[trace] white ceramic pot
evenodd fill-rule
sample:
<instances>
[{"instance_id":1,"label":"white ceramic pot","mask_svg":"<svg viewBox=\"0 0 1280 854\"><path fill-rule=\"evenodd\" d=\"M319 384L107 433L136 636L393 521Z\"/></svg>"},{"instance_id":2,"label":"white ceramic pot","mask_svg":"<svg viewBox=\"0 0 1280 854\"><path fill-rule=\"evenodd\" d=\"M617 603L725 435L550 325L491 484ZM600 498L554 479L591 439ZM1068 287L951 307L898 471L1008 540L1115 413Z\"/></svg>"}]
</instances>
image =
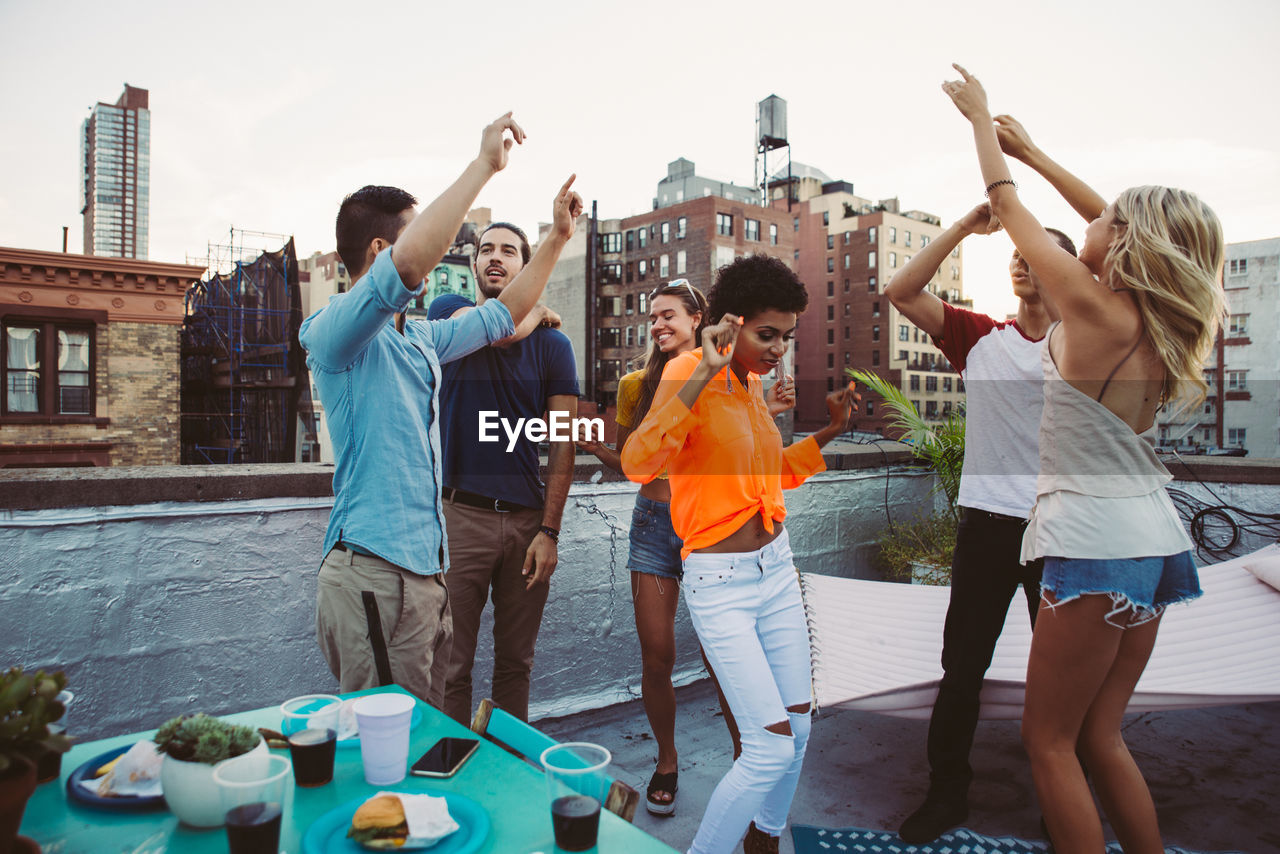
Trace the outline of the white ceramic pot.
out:
<instances>
[{"instance_id":1,"label":"white ceramic pot","mask_svg":"<svg viewBox=\"0 0 1280 854\"><path fill-rule=\"evenodd\" d=\"M224 825L224 812L221 807L221 799L212 775L216 766L205 763L179 760L166 755L161 766L161 782L165 800L169 808L183 823L196 827L217 827ZM267 744L262 739L247 755L256 758L265 773L269 754Z\"/></svg>"}]
</instances>

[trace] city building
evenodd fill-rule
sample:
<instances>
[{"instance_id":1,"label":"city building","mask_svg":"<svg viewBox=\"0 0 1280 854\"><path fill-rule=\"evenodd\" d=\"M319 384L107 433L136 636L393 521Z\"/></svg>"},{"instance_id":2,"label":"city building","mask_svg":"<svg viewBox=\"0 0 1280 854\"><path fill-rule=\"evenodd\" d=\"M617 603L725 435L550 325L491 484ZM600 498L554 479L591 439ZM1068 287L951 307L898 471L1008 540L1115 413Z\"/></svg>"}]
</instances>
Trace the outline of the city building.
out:
<instances>
[{"instance_id":1,"label":"city building","mask_svg":"<svg viewBox=\"0 0 1280 854\"><path fill-rule=\"evenodd\" d=\"M126 85L116 104L97 103L81 126L81 212L83 216L83 251L85 255L148 259L150 118L148 90Z\"/></svg>"},{"instance_id":2,"label":"city building","mask_svg":"<svg viewBox=\"0 0 1280 854\"><path fill-rule=\"evenodd\" d=\"M1158 420L1159 446L1175 448L1181 453L1206 453L1245 452L1250 457L1280 458L1280 348L1280 238L1227 244L1223 278L1228 315L1204 375L1210 387L1207 399L1193 410L1162 412Z\"/></svg>"},{"instance_id":3,"label":"city building","mask_svg":"<svg viewBox=\"0 0 1280 854\"><path fill-rule=\"evenodd\" d=\"M789 176L776 173L769 182L772 210L787 214L787 228L795 234L794 258L798 275L808 285L809 309L801 316L795 343L795 374L797 381L796 430L817 430L828 421L824 396L846 379L845 368L872 370L901 388L926 419L942 420L964 401L962 380L928 336L898 312L882 293L890 277L944 229L938 216L915 210L902 211L897 198L874 201L855 195L851 183L829 179L822 171L800 163L791 163ZM934 274L929 289L947 302L969 306L963 298L962 249L958 246ZM883 434L888 422L879 401L868 396L852 424L854 430Z\"/></svg>"},{"instance_id":4,"label":"city building","mask_svg":"<svg viewBox=\"0 0 1280 854\"><path fill-rule=\"evenodd\" d=\"M180 459L179 333L184 319L184 294L204 274L205 267L0 247L0 369L5 381L0 407L0 467L144 465L175 465Z\"/></svg>"}]
</instances>

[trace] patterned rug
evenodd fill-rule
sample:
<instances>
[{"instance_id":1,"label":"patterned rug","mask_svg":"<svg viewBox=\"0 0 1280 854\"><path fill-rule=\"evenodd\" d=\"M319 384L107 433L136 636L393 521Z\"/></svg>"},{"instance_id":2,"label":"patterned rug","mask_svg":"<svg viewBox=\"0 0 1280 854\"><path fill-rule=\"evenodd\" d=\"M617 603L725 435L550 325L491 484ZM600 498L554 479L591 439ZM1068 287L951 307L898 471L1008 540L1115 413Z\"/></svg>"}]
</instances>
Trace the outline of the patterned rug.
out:
<instances>
[{"instance_id":1,"label":"patterned rug","mask_svg":"<svg viewBox=\"0 0 1280 854\"><path fill-rule=\"evenodd\" d=\"M792 825L793 844L796 854L1044 854L1051 850L1047 842L1022 840L1012 837L991 837L962 828L949 832L928 845L914 846L901 841L894 832L849 828L833 829L802 825ZM1165 849L1167 854L1196 854L1186 849L1170 846ZM1120 846L1113 842L1106 847L1107 854L1122 854ZM1222 852L1222 854L1242 854L1242 852Z\"/></svg>"}]
</instances>

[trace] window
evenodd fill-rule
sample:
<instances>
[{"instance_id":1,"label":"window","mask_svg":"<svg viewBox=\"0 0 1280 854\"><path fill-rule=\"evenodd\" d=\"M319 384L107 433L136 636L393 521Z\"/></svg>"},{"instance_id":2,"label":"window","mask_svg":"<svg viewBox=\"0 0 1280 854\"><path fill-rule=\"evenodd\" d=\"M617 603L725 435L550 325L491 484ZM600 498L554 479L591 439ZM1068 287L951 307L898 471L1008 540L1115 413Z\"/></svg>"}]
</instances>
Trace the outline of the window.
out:
<instances>
[{"instance_id":1,"label":"window","mask_svg":"<svg viewBox=\"0 0 1280 854\"><path fill-rule=\"evenodd\" d=\"M880 366L880 350L873 350L872 354L871 359L872 366Z\"/></svg>"},{"instance_id":2,"label":"window","mask_svg":"<svg viewBox=\"0 0 1280 854\"><path fill-rule=\"evenodd\" d=\"M827 272L832 273L834 272L835 266L834 257L827 257Z\"/></svg>"},{"instance_id":3,"label":"window","mask_svg":"<svg viewBox=\"0 0 1280 854\"><path fill-rule=\"evenodd\" d=\"M1230 259L1228 262L1228 275L1245 275L1247 272L1247 259Z\"/></svg>"},{"instance_id":4,"label":"window","mask_svg":"<svg viewBox=\"0 0 1280 854\"><path fill-rule=\"evenodd\" d=\"M95 329L92 321L50 321L11 315L4 321L0 357L4 368L5 390L1 415L93 416L95 401Z\"/></svg>"},{"instance_id":5,"label":"window","mask_svg":"<svg viewBox=\"0 0 1280 854\"><path fill-rule=\"evenodd\" d=\"M669 255L665 254L660 256L659 263L659 277L666 280L670 275L669 262Z\"/></svg>"},{"instance_id":6,"label":"window","mask_svg":"<svg viewBox=\"0 0 1280 854\"><path fill-rule=\"evenodd\" d=\"M917 393L920 389L920 376L917 374L911 374L909 377L909 390Z\"/></svg>"},{"instance_id":7,"label":"window","mask_svg":"<svg viewBox=\"0 0 1280 854\"><path fill-rule=\"evenodd\" d=\"M834 391L835 378L832 376L828 376L827 381L827 391L829 392Z\"/></svg>"},{"instance_id":8,"label":"window","mask_svg":"<svg viewBox=\"0 0 1280 854\"><path fill-rule=\"evenodd\" d=\"M880 339L880 325L873 325L872 330L872 341L877 343Z\"/></svg>"},{"instance_id":9,"label":"window","mask_svg":"<svg viewBox=\"0 0 1280 854\"><path fill-rule=\"evenodd\" d=\"M628 230L626 233L626 250L631 252L634 248L634 231Z\"/></svg>"},{"instance_id":10,"label":"window","mask_svg":"<svg viewBox=\"0 0 1280 854\"><path fill-rule=\"evenodd\" d=\"M877 278L874 276L870 276L868 282L868 292L872 293L876 293L878 289Z\"/></svg>"},{"instance_id":11,"label":"window","mask_svg":"<svg viewBox=\"0 0 1280 854\"><path fill-rule=\"evenodd\" d=\"M642 249L646 247L647 233L647 227L642 227L637 230L638 248Z\"/></svg>"},{"instance_id":12,"label":"window","mask_svg":"<svg viewBox=\"0 0 1280 854\"><path fill-rule=\"evenodd\" d=\"M957 246L951 251L951 256L954 258L959 258L960 248L961 247Z\"/></svg>"},{"instance_id":13,"label":"window","mask_svg":"<svg viewBox=\"0 0 1280 854\"><path fill-rule=\"evenodd\" d=\"M648 295L642 292L638 296L638 313L643 316L647 314L648 308Z\"/></svg>"},{"instance_id":14,"label":"window","mask_svg":"<svg viewBox=\"0 0 1280 854\"><path fill-rule=\"evenodd\" d=\"M829 345L834 344L834 329L827 329L827 342Z\"/></svg>"},{"instance_id":15,"label":"window","mask_svg":"<svg viewBox=\"0 0 1280 854\"><path fill-rule=\"evenodd\" d=\"M660 224L660 237L661 243L665 244L670 242L670 223L665 221Z\"/></svg>"},{"instance_id":16,"label":"window","mask_svg":"<svg viewBox=\"0 0 1280 854\"><path fill-rule=\"evenodd\" d=\"M1232 337L1239 337L1248 335L1248 326L1249 314L1239 314L1237 315L1231 315L1229 319L1229 329L1228 334Z\"/></svg>"},{"instance_id":17,"label":"window","mask_svg":"<svg viewBox=\"0 0 1280 854\"><path fill-rule=\"evenodd\" d=\"M830 321L834 320L834 305L829 304L827 307L827 320Z\"/></svg>"},{"instance_id":18,"label":"window","mask_svg":"<svg viewBox=\"0 0 1280 854\"><path fill-rule=\"evenodd\" d=\"M640 281L645 281L647 270L647 260L640 260L638 263L638 277Z\"/></svg>"},{"instance_id":19,"label":"window","mask_svg":"<svg viewBox=\"0 0 1280 854\"><path fill-rule=\"evenodd\" d=\"M621 344L620 329L614 327L597 329L601 348L618 348Z\"/></svg>"},{"instance_id":20,"label":"window","mask_svg":"<svg viewBox=\"0 0 1280 854\"><path fill-rule=\"evenodd\" d=\"M898 340L904 342L909 341L910 338L909 327L904 324L898 326Z\"/></svg>"},{"instance_id":21,"label":"window","mask_svg":"<svg viewBox=\"0 0 1280 854\"><path fill-rule=\"evenodd\" d=\"M846 278L843 283L843 287L844 293L850 293L850 279Z\"/></svg>"},{"instance_id":22,"label":"window","mask_svg":"<svg viewBox=\"0 0 1280 854\"><path fill-rule=\"evenodd\" d=\"M1243 446L1246 441L1246 428L1228 428L1228 437L1227 444L1230 446Z\"/></svg>"},{"instance_id":23,"label":"window","mask_svg":"<svg viewBox=\"0 0 1280 854\"><path fill-rule=\"evenodd\" d=\"M687 235L687 217L682 216L677 218L677 229L676 233L677 239L685 239Z\"/></svg>"},{"instance_id":24,"label":"window","mask_svg":"<svg viewBox=\"0 0 1280 854\"><path fill-rule=\"evenodd\" d=\"M851 241L851 231L844 231L843 241L845 245L849 244Z\"/></svg>"},{"instance_id":25,"label":"window","mask_svg":"<svg viewBox=\"0 0 1280 854\"><path fill-rule=\"evenodd\" d=\"M622 237L621 233L605 233L599 235L600 241L600 251L603 253L617 253L621 251L622 245Z\"/></svg>"},{"instance_id":26,"label":"window","mask_svg":"<svg viewBox=\"0 0 1280 854\"><path fill-rule=\"evenodd\" d=\"M776 223L771 223L769 226L769 241L771 245L778 245L778 228Z\"/></svg>"},{"instance_id":27,"label":"window","mask_svg":"<svg viewBox=\"0 0 1280 854\"><path fill-rule=\"evenodd\" d=\"M868 237L871 242L875 242L877 238L877 226L871 226L868 230Z\"/></svg>"},{"instance_id":28,"label":"window","mask_svg":"<svg viewBox=\"0 0 1280 854\"><path fill-rule=\"evenodd\" d=\"M877 251L873 250L868 252L868 264L869 268L875 268L877 264L876 256L876 252Z\"/></svg>"},{"instance_id":29,"label":"window","mask_svg":"<svg viewBox=\"0 0 1280 854\"><path fill-rule=\"evenodd\" d=\"M844 303L844 316L848 317L851 313L851 303Z\"/></svg>"},{"instance_id":30,"label":"window","mask_svg":"<svg viewBox=\"0 0 1280 854\"><path fill-rule=\"evenodd\" d=\"M880 317L880 301L873 301L872 312L872 317Z\"/></svg>"},{"instance_id":31,"label":"window","mask_svg":"<svg viewBox=\"0 0 1280 854\"><path fill-rule=\"evenodd\" d=\"M926 377L925 386L926 391L935 392L938 390L937 376Z\"/></svg>"},{"instance_id":32,"label":"window","mask_svg":"<svg viewBox=\"0 0 1280 854\"><path fill-rule=\"evenodd\" d=\"M800 222L798 217L793 218L793 231L798 232L800 226Z\"/></svg>"},{"instance_id":33,"label":"window","mask_svg":"<svg viewBox=\"0 0 1280 854\"><path fill-rule=\"evenodd\" d=\"M834 235L828 233L827 238L827 249L830 250L834 249Z\"/></svg>"},{"instance_id":34,"label":"window","mask_svg":"<svg viewBox=\"0 0 1280 854\"><path fill-rule=\"evenodd\" d=\"M676 257L676 274L679 275L686 273L687 269L687 254L685 250L678 250Z\"/></svg>"},{"instance_id":35,"label":"window","mask_svg":"<svg viewBox=\"0 0 1280 854\"><path fill-rule=\"evenodd\" d=\"M951 265L950 270L950 276L953 281L960 279L960 274L959 267L955 265Z\"/></svg>"},{"instance_id":36,"label":"window","mask_svg":"<svg viewBox=\"0 0 1280 854\"><path fill-rule=\"evenodd\" d=\"M849 269L851 265L850 262L850 254L846 253L843 258L844 264L844 269Z\"/></svg>"},{"instance_id":37,"label":"window","mask_svg":"<svg viewBox=\"0 0 1280 854\"><path fill-rule=\"evenodd\" d=\"M897 231L896 227L891 226L888 230L888 242L896 244L897 240Z\"/></svg>"},{"instance_id":38,"label":"window","mask_svg":"<svg viewBox=\"0 0 1280 854\"><path fill-rule=\"evenodd\" d=\"M599 285L621 284L622 269L620 264L602 264L600 267L600 274ZM447 277L447 271L442 269L440 272L443 278Z\"/></svg>"},{"instance_id":39,"label":"window","mask_svg":"<svg viewBox=\"0 0 1280 854\"><path fill-rule=\"evenodd\" d=\"M745 219L744 224L744 236L747 241L760 241L760 221L751 219Z\"/></svg>"},{"instance_id":40,"label":"window","mask_svg":"<svg viewBox=\"0 0 1280 854\"><path fill-rule=\"evenodd\" d=\"M834 281L828 281L827 286L827 297L834 297Z\"/></svg>"},{"instance_id":41,"label":"window","mask_svg":"<svg viewBox=\"0 0 1280 854\"><path fill-rule=\"evenodd\" d=\"M827 369L834 369L834 353L827 353Z\"/></svg>"},{"instance_id":42,"label":"window","mask_svg":"<svg viewBox=\"0 0 1280 854\"><path fill-rule=\"evenodd\" d=\"M1227 371L1227 390L1245 390L1247 387L1247 371L1242 370L1240 371Z\"/></svg>"},{"instance_id":43,"label":"window","mask_svg":"<svg viewBox=\"0 0 1280 854\"><path fill-rule=\"evenodd\" d=\"M938 402L934 400L930 400L925 402L925 417L932 419L937 418L938 412Z\"/></svg>"},{"instance_id":44,"label":"window","mask_svg":"<svg viewBox=\"0 0 1280 854\"><path fill-rule=\"evenodd\" d=\"M909 247L911 246L911 240L912 238L910 230L904 230L904 246Z\"/></svg>"},{"instance_id":45,"label":"window","mask_svg":"<svg viewBox=\"0 0 1280 854\"><path fill-rule=\"evenodd\" d=\"M897 268L897 254L894 252L888 252L888 266L891 268Z\"/></svg>"},{"instance_id":46,"label":"window","mask_svg":"<svg viewBox=\"0 0 1280 854\"><path fill-rule=\"evenodd\" d=\"M633 329L630 325L625 328L625 346L629 348L634 346L634 336Z\"/></svg>"},{"instance_id":47,"label":"window","mask_svg":"<svg viewBox=\"0 0 1280 854\"><path fill-rule=\"evenodd\" d=\"M943 392L952 392L952 379L949 377L943 377Z\"/></svg>"},{"instance_id":48,"label":"window","mask_svg":"<svg viewBox=\"0 0 1280 854\"><path fill-rule=\"evenodd\" d=\"M868 399L865 404L865 409L866 415L870 416L874 415L874 403Z\"/></svg>"},{"instance_id":49,"label":"window","mask_svg":"<svg viewBox=\"0 0 1280 854\"><path fill-rule=\"evenodd\" d=\"M625 312L628 316L634 313L634 294L625 294Z\"/></svg>"},{"instance_id":50,"label":"window","mask_svg":"<svg viewBox=\"0 0 1280 854\"><path fill-rule=\"evenodd\" d=\"M822 220L823 226L828 226L830 221L830 215L829 211L824 211L822 215Z\"/></svg>"},{"instance_id":51,"label":"window","mask_svg":"<svg viewBox=\"0 0 1280 854\"><path fill-rule=\"evenodd\" d=\"M909 358L909 354L907 350L898 350L898 360L905 361Z\"/></svg>"},{"instance_id":52,"label":"window","mask_svg":"<svg viewBox=\"0 0 1280 854\"><path fill-rule=\"evenodd\" d=\"M850 340L851 336L851 328L848 326L844 326L844 340Z\"/></svg>"},{"instance_id":53,"label":"window","mask_svg":"<svg viewBox=\"0 0 1280 854\"><path fill-rule=\"evenodd\" d=\"M734 233L732 225L733 219L732 214L716 213L717 234L724 236L730 236Z\"/></svg>"}]
</instances>

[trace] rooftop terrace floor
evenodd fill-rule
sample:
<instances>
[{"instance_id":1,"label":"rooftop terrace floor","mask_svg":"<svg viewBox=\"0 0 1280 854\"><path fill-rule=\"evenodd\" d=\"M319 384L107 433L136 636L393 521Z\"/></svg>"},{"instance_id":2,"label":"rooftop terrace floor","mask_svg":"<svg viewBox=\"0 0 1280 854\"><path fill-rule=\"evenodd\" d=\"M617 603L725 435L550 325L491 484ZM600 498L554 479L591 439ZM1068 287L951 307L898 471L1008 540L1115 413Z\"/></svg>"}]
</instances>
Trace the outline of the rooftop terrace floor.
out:
<instances>
[{"instance_id":1,"label":"rooftop terrace floor","mask_svg":"<svg viewBox=\"0 0 1280 854\"><path fill-rule=\"evenodd\" d=\"M1125 739L1148 780L1157 808L1165 844L1200 851L1280 852L1280 702L1136 715L1126 719ZM847 710L821 710L812 730L804 772L791 813L791 822L831 827L855 826L894 831L923 797L928 774L924 748L928 723ZM675 816L653 817L641 805L635 824L681 851L687 850L714 785L731 764L731 744L708 679L677 690L681 776ZM971 757L976 776L971 792L971 814L966 826L983 833L1040 840L1039 818L1029 766L1021 746L1018 721L981 721ZM643 793L657 756L640 700L536 723L559 740L584 740L602 744L614 754L614 774ZM786 854L793 851L788 832L780 849Z\"/></svg>"}]
</instances>

